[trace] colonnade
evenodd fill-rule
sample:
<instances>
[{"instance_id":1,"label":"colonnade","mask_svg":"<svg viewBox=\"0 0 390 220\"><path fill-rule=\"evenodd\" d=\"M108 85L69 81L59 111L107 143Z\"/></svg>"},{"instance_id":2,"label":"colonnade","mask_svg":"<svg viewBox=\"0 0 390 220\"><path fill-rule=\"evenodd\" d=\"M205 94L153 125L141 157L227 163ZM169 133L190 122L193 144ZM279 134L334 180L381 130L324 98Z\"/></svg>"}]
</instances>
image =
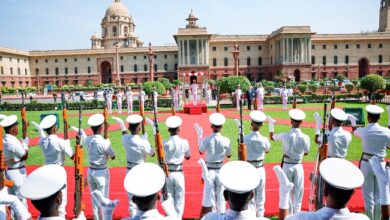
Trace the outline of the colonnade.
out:
<instances>
[{"instance_id":1,"label":"colonnade","mask_svg":"<svg viewBox=\"0 0 390 220\"><path fill-rule=\"evenodd\" d=\"M310 38L292 37L288 37L283 39L276 41L275 46L275 62L278 63L306 63L310 62L311 52L311 42Z\"/></svg>"},{"instance_id":2,"label":"colonnade","mask_svg":"<svg viewBox=\"0 0 390 220\"><path fill-rule=\"evenodd\" d=\"M178 41L179 49L178 53L179 61L179 65L208 65L209 53L209 45L208 40L204 39L179 39Z\"/></svg>"}]
</instances>

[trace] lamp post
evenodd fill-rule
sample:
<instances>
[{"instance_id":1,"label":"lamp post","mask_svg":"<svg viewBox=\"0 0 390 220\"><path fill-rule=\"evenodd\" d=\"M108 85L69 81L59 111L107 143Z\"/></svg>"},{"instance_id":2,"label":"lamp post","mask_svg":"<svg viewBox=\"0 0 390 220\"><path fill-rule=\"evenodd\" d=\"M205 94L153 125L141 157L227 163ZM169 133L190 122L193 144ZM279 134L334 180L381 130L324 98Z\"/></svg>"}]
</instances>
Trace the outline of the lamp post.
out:
<instances>
[{"instance_id":1,"label":"lamp post","mask_svg":"<svg viewBox=\"0 0 390 220\"><path fill-rule=\"evenodd\" d=\"M115 45L116 61L116 84L119 86L121 86L121 83L119 73L119 47L118 42L115 42L114 45Z\"/></svg>"},{"instance_id":2,"label":"lamp post","mask_svg":"<svg viewBox=\"0 0 390 220\"><path fill-rule=\"evenodd\" d=\"M240 52L239 49L238 43L236 42L234 46L234 51L231 53L233 53L234 63L234 67L235 75L238 76L239 74L238 60Z\"/></svg>"},{"instance_id":3,"label":"lamp post","mask_svg":"<svg viewBox=\"0 0 390 220\"><path fill-rule=\"evenodd\" d=\"M150 81L153 82L154 80L154 73L153 64L154 58L154 54L152 50L151 43L149 43L149 47L147 55L148 56L149 64L149 73Z\"/></svg>"}]
</instances>

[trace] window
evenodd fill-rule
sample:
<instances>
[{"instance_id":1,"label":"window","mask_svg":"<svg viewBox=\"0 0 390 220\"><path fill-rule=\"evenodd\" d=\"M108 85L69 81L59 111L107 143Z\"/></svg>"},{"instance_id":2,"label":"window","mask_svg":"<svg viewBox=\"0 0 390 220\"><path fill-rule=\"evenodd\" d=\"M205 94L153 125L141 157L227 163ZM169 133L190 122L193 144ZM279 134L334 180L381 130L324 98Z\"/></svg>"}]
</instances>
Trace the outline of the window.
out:
<instances>
[{"instance_id":1,"label":"window","mask_svg":"<svg viewBox=\"0 0 390 220\"><path fill-rule=\"evenodd\" d=\"M1 68L1 75L4 75L4 69L2 65Z\"/></svg>"},{"instance_id":2,"label":"window","mask_svg":"<svg viewBox=\"0 0 390 220\"><path fill-rule=\"evenodd\" d=\"M11 66L10 70L10 74L13 75L13 68Z\"/></svg>"},{"instance_id":3,"label":"window","mask_svg":"<svg viewBox=\"0 0 390 220\"><path fill-rule=\"evenodd\" d=\"M227 51L228 49L228 47L224 47L224 51Z\"/></svg>"},{"instance_id":4,"label":"window","mask_svg":"<svg viewBox=\"0 0 390 220\"><path fill-rule=\"evenodd\" d=\"M147 65L145 63L144 67L144 71L147 71Z\"/></svg>"},{"instance_id":5,"label":"window","mask_svg":"<svg viewBox=\"0 0 390 220\"><path fill-rule=\"evenodd\" d=\"M356 47L358 49L360 49L360 44L357 44Z\"/></svg>"},{"instance_id":6,"label":"window","mask_svg":"<svg viewBox=\"0 0 390 220\"><path fill-rule=\"evenodd\" d=\"M315 56L312 56L311 59L311 63L314 64L315 64Z\"/></svg>"},{"instance_id":7,"label":"window","mask_svg":"<svg viewBox=\"0 0 390 220\"><path fill-rule=\"evenodd\" d=\"M38 60L35 60L35 63L38 63ZM10 58L10 61L12 61L12 58Z\"/></svg>"},{"instance_id":8,"label":"window","mask_svg":"<svg viewBox=\"0 0 390 220\"><path fill-rule=\"evenodd\" d=\"M74 69L74 73L77 74L78 74L78 68L76 66Z\"/></svg>"},{"instance_id":9,"label":"window","mask_svg":"<svg viewBox=\"0 0 390 220\"><path fill-rule=\"evenodd\" d=\"M2 61L2 56L0 56L0 61Z\"/></svg>"},{"instance_id":10,"label":"window","mask_svg":"<svg viewBox=\"0 0 390 220\"><path fill-rule=\"evenodd\" d=\"M68 74L68 69L69 68L65 67L65 74Z\"/></svg>"},{"instance_id":11,"label":"window","mask_svg":"<svg viewBox=\"0 0 390 220\"><path fill-rule=\"evenodd\" d=\"M77 62L78 59L76 58L74 58L74 62Z\"/></svg>"},{"instance_id":12,"label":"window","mask_svg":"<svg viewBox=\"0 0 390 220\"><path fill-rule=\"evenodd\" d=\"M134 64L134 72L137 72L138 71L138 67L137 64Z\"/></svg>"},{"instance_id":13,"label":"window","mask_svg":"<svg viewBox=\"0 0 390 220\"><path fill-rule=\"evenodd\" d=\"M178 64L176 63L174 67L175 67L175 71L178 70Z\"/></svg>"},{"instance_id":14,"label":"window","mask_svg":"<svg viewBox=\"0 0 390 220\"><path fill-rule=\"evenodd\" d=\"M323 55L322 60L323 65L326 65L326 56L324 56Z\"/></svg>"},{"instance_id":15,"label":"window","mask_svg":"<svg viewBox=\"0 0 390 220\"><path fill-rule=\"evenodd\" d=\"M164 55L164 59L167 59L167 55Z\"/></svg>"},{"instance_id":16,"label":"window","mask_svg":"<svg viewBox=\"0 0 390 220\"><path fill-rule=\"evenodd\" d=\"M156 73L158 68L157 64L154 64L154 70Z\"/></svg>"},{"instance_id":17,"label":"window","mask_svg":"<svg viewBox=\"0 0 390 220\"><path fill-rule=\"evenodd\" d=\"M262 46L259 45L258 48L258 50L262 50Z\"/></svg>"},{"instance_id":18,"label":"window","mask_svg":"<svg viewBox=\"0 0 390 220\"><path fill-rule=\"evenodd\" d=\"M259 57L258 60L258 65L261 66L262 66L262 57Z\"/></svg>"},{"instance_id":19,"label":"window","mask_svg":"<svg viewBox=\"0 0 390 220\"><path fill-rule=\"evenodd\" d=\"M213 58L213 65L214 67L217 66L217 59L215 58Z\"/></svg>"},{"instance_id":20,"label":"window","mask_svg":"<svg viewBox=\"0 0 390 220\"><path fill-rule=\"evenodd\" d=\"M144 59L147 59L147 56L145 54Z\"/></svg>"},{"instance_id":21,"label":"window","mask_svg":"<svg viewBox=\"0 0 390 220\"><path fill-rule=\"evenodd\" d=\"M123 72L124 72L124 66L122 64L120 67L120 71Z\"/></svg>"},{"instance_id":22,"label":"window","mask_svg":"<svg viewBox=\"0 0 390 220\"><path fill-rule=\"evenodd\" d=\"M337 66L338 62L338 57L336 56L334 56L334 64L336 64Z\"/></svg>"},{"instance_id":23,"label":"window","mask_svg":"<svg viewBox=\"0 0 390 220\"><path fill-rule=\"evenodd\" d=\"M338 49L338 45L336 43L334 46L334 49Z\"/></svg>"},{"instance_id":24,"label":"window","mask_svg":"<svg viewBox=\"0 0 390 220\"><path fill-rule=\"evenodd\" d=\"M57 66L55 69L55 74L58 75L59 75L59 68Z\"/></svg>"},{"instance_id":25,"label":"window","mask_svg":"<svg viewBox=\"0 0 390 220\"><path fill-rule=\"evenodd\" d=\"M326 49L326 45L321 46L324 48L322 49Z\"/></svg>"},{"instance_id":26,"label":"window","mask_svg":"<svg viewBox=\"0 0 390 220\"><path fill-rule=\"evenodd\" d=\"M228 66L228 58L224 58L224 66Z\"/></svg>"},{"instance_id":27,"label":"window","mask_svg":"<svg viewBox=\"0 0 390 220\"><path fill-rule=\"evenodd\" d=\"M250 51L251 50L251 46L247 46L247 51Z\"/></svg>"},{"instance_id":28,"label":"window","mask_svg":"<svg viewBox=\"0 0 390 220\"><path fill-rule=\"evenodd\" d=\"M123 60L123 56L120 56L120 60Z\"/></svg>"},{"instance_id":29,"label":"window","mask_svg":"<svg viewBox=\"0 0 390 220\"><path fill-rule=\"evenodd\" d=\"M378 58L378 63L382 63L383 62L383 58L382 55L379 55Z\"/></svg>"},{"instance_id":30,"label":"window","mask_svg":"<svg viewBox=\"0 0 390 220\"><path fill-rule=\"evenodd\" d=\"M17 60L18 64L20 61L20 59L18 57Z\"/></svg>"},{"instance_id":31,"label":"window","mask_svg":"<svg viewBox=\"0 0 390 220\"><path fill-rule=\"evenodd\" d=\"M154 55L154 59L157 59L157 55Z\"/></svg>"},{"instance_id":32,"label":"window","mask_svg":"<svg viewBox=\"0 0 390 220\"><path fill-rule=\"evenodd\" d=\"M368 48L370 49L371 48L371 44L368 44Z\"/></svg>"},{"instance_id":33,"label":"window","mask_svg":"<svg viewBox=\"0 0 390 220\"><path fill-rule=\"evenodd\" d=\"M49 68L46 68L45 71L46 75L49 75Z\"/></svg>"},{"instance_id":34,"label":"window","mask_svg":"<svg viewBox=\"0 0 390 220\"><path fill-rule=\"evenodd\" d=\"M176 60L178 58L178 54L175 54L174 57Z\"/></svg>"},{"instance_id":35,"label":"window","mask_svg":"<svg viewBox=\"0 0 390 220\"><path fill-rule=\"evenodd\" d=\"M90 61L90 57L89 58L88 56L87 61Z\"/></svg>"},{"instance_id":36,"label":"window","mask_svg":"<svg viewBox=\"0 0 390 220\"><path fill-rule=\"evenodd\" d=\"M39 69L37 67L35 70L35 74L38 75L39 75Z\"/></svg>"},{"instance_id":37,"label":"window","mask_svg":"<svg viewBox=\"0 0 390 220\"><path fill-rule=\"evenodd\" d=\"M25 75L27 75L27 69L26 67L24 73L25 71Z\"/></svg>"},{"instance_id":38,"label":"window","mask_svg":"<svg viewBox=\"0 0 390 220\"><path fill-rule=\"evenodd\" d=\"M55 63L59 62L58 61L58 59L55 59Z\"/></svg>"},{"instance_id":39,"label":"window","mask_svg":"<svg viewBox=\"0 0 390 220\"><path fill-rule=\"evenodd\" d=\"M349 64L349 56L345 56L345 64Z\"/></svg>"},{"instance_id":40,"label":"window","mask_svg":"<svg viewBox=\"0 0 390 220\"><path fill-rule=\"evenodd\" d=\"M251 61L250 57L247 57L247 66L251 66Z\"/></svg>"},{"instance_id":41,"label":"window","mask_svg":"<svg viewBox=\"0 0 390 220\"><path fill-rule=\"evenodd\" d=\"M349 49L349 44L346 44L345 47L345 49Z\"/></svg>"},{"instance_id":42,"label":"window","mask_svg":"<svg viewBox=\"0 0 390 220\"><path fill-rule=\"evenodd\" d=\"M216 47L215 46L211 48L213 49L211 50L216 51Z\"/></svg>"},{"instance_id":43,"label":"window","mask_svg":"<svg viewBox=\"0 0 390 220\"><path fill-rule=\"evenodd\" d=\"M115 26L113 26L112 31L114 36L118 35L117 34L117 27Z\"/></svg>"},{"instance_id":44,"label":"window","mask_svg":"<svg viewBox=\"0 0 390 220\"><path fill-rule=\"evenodd\" d=\"M64 59L64 62L67 62L67 59Z\"/></svg>"},{"instance_id":45,"label":"window","mask_svg":"<svg viewBox=\"0 0 390 220\"><path fill-rule=\"evenodd\" d=\"M164 64L164 70L167 71L168 71L168 64Z\"/></svg>"},{"instance_id":46,"label":"window","mask_svg":"<svg viewBox=\"0 0 390 220\"><path fill-rule=\"evenodd\" d=\"M91 73L91 68L92 67L88 66L87 71L89 73Z\"/></svg>"},{"instance_id":47,"label":"window","mask_svg":"<svg viewBox=\"0 0 390 220\"><path fill-rule=\"evenodd\" d=\"M383 44L379 44L379 48L383 48ZM1 59L0 58L0 60L1 60Z\"/></svg>"},{"instance_id":48,"label":"window","mask_svg":"<svg viewBox=\"0 0 390 220\"><path fill-rule=\"evenodd\" d=\"M26 63L26 59L24 59L24 63ZM1 59L0 58L0 60L1 60Z\"/></svg>"},{"instance_id":49,"label":"window","mask_svg":"<svg viewBox=\"0 0 390 220\"><path fill-rule=\"evenodd\" d=\"M133 59L136 60L137 58L137 56L133 56Z\"/></svg>"},{"instance_id":50,"label":"window","mask_svg":"<svg viewBox=\"0 0 390 220\"><path fill-rule=\"evenodd\" d=\"M48 63L48 59L45 59L45 63Z\"/></svg>"},{"instance_id":51,"label":"window","mask_svg":"<svg viewBox=\"0 0 390 220\"><path fill-rule=\"evenodd\" d=\"M17 72L18 70L18 75L21 75L20 67L18 67Z\"/></svg>"},{"instance_id":52,"label":"window","mask_svg":"<svg viewBox=\"0 0 390 220\"><path fill-rule=\"evenodd\" d=\"M314 50L315 49L315 45L312 45L311 49Z\"/></svg>"}]
</instances>

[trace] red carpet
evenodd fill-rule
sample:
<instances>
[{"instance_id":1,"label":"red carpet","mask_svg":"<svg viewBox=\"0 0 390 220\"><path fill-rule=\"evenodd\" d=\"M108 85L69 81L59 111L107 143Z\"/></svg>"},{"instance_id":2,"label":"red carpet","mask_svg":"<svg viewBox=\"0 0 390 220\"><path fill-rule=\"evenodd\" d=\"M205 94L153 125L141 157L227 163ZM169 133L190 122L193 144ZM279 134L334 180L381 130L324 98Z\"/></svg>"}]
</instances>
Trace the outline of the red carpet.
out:
<instances>
[{"instance_id":1,"label":"red carpet","mask_svg":"<svg viewBox=\"0 0 390 220\"><path fill-rule=\"evenodd\" d=\"M198 218L200 211L203 187L201 183L201 170L196 161L202 156L198 153L197 140L197 136L192 124L197 123L203 128L205 136L210 134L211 130L208 120L208 114L196 115L189 115L181 113L176 115L183 117L184 122L182 126L180 135L189 141L192 155L190 161L184 161L184 170L186 182L186 198L184 218ZM125 167L110 169L111 178L110 187L110 199L120 199L120 204L115 211L114 218L128 217L128 208L127 195L122 184L125 176ZM278 214L278 185L277 180L272 170L273 164L266 164L267 181L266 186L266 216L274 216ZM66 167L68 174L68 207L67 205L68 218L73 218L73 211L74 171L74 167ZM304 163L305 177L305 189L303 203L303 210L308 210L308 199L310 188L309 174L313 169L315 163ZM363 201L359 188L349 204L352 211L363 211ZM91 203L89 192L87 187L84 193L83 200L86 205L86 214L88 218L92 218ZM231 111L222 111L228 117L236 117ZM118 130L119 126L115 125L111 125L109 130ZM37 167L31 165L28 169L28 174ZM30 203L30 209L35 217L38 213L33 209ZM164 121L168 114L159 117L159 121ZM279 124L285 124L285 121L277 119ZM84 174L86 177L87 168L84 168ZM306 126L312 127L311 123ZM74 133L70 134L73 138ZM34 139L32 142L38 141Z\"/></svg>"}]
</instances>

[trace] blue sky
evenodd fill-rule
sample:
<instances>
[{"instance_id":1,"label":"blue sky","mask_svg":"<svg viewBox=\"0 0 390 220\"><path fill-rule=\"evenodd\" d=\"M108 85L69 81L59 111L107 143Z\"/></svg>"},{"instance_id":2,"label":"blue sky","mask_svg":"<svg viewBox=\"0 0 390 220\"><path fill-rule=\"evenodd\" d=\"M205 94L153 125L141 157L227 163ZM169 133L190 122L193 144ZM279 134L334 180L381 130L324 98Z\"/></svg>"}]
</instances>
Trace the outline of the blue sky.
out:
<instances>
[{"instance_id":1,"label":"blue sky","mask_svg":"<svg viewBox=\"0 0 390 220\"><path fill-rule=\"evenodd\" d=\"M192 8L199 19L200 26L208 27L209 33L222 34L268 34L284 25L310 25L313 32L322 33L358 33L362 31L376 31L379 23L379 0L120 0L128 7L136 25L136 33L146 44L151 41L153 45L162 45L175 43L172 35L176 33L179 27L184 27L186 23L185 19ZM0 0L0 47L8 47L27 50L77 49L90 48L90 36L95 33L101 34L100 23L107 8L114 0Z\"/></svg>"}]
</instances>

